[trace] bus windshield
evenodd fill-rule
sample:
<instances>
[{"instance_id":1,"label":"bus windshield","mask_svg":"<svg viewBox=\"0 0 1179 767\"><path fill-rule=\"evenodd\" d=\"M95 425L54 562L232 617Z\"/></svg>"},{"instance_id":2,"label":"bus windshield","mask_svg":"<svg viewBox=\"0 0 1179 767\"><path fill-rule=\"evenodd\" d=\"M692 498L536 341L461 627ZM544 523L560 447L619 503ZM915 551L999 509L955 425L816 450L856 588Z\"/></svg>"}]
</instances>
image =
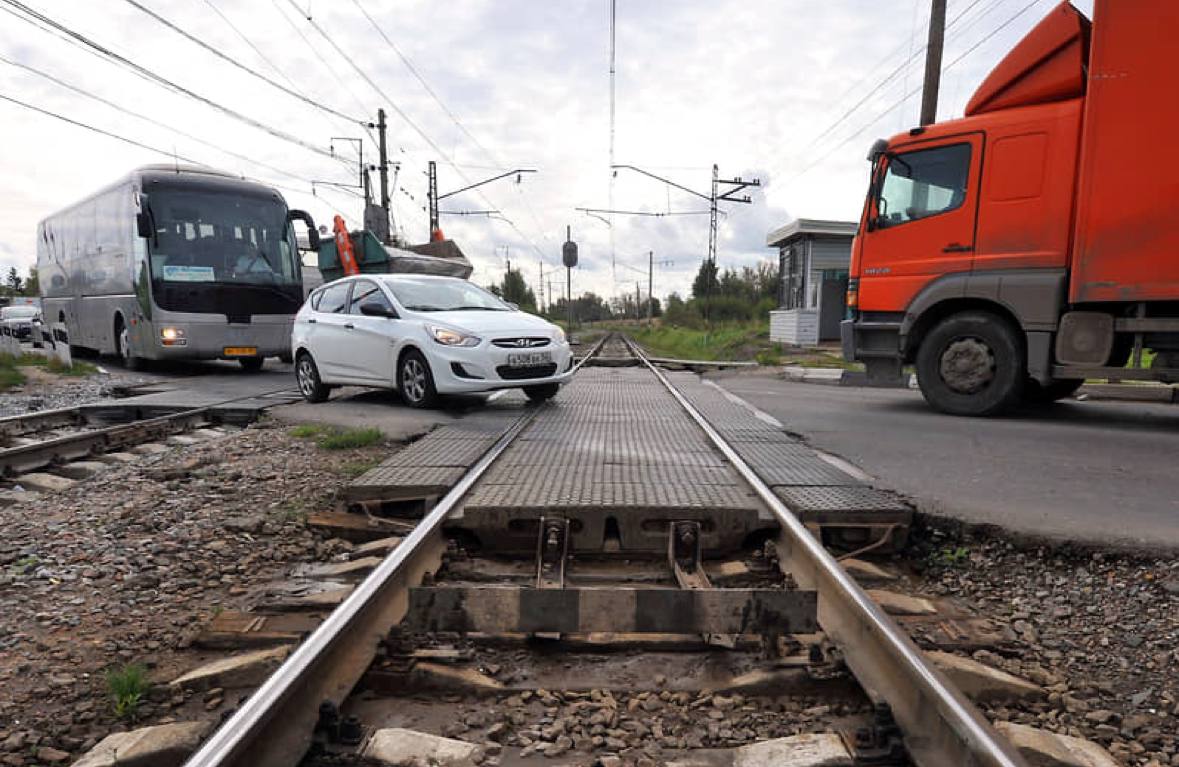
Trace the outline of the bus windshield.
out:
<instances>
[{"instance_id":1,"label":"bus windshield","mask_svg":"<svg viewBox=\"0 0 1179 767\"><path fill-rule=\"evenodd\" d=\"M278 200L262 196L165 189L151 193L149 204L156 235L150 243L150 268L153 281L169 284L186 283L207 283L286 286L301 284L300 266L288 234L285 206Z\"/></svg>"}]
</instances>

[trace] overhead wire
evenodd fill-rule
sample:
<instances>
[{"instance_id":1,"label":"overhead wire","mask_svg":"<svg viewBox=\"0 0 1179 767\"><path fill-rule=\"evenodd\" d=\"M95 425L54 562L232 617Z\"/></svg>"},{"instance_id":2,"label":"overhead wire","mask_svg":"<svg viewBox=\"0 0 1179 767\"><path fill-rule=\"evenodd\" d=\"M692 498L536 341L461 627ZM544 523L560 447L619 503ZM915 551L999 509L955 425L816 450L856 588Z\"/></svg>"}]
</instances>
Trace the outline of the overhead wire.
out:
<instances>
[{"instance_id":1,"label":"overhead wire","mask_svg":"<svg viewBox=\"0 0 1179 767\"><path fill-rule=\"evenodd\" d=\"M30 18L49 26L113 62L161 86L199 102L238 121L249 125L270 135L314 153L334 159L338 159L330 152L303 140L281 129L269 125L230 108L162 76L150 69L141 65L17 0L0 0L4 3L19 10L28 17L12 14L28 23Z\"/></svg>"},{"instance_id":2,"label":"overhead wire","mask_svg":"<svg viewBox=\"0 0 1179 767\"><path fill-rule=\"evenodd\" d=\"M294 179L310 183L311 180L285 170L203 139L184 130L160 121L148 115L135 111L31 65L12 60L0 53L0 61L38 76L66 89L116 110L128 116L139 119L230 156Z\"/></svg>"}]
</instances>

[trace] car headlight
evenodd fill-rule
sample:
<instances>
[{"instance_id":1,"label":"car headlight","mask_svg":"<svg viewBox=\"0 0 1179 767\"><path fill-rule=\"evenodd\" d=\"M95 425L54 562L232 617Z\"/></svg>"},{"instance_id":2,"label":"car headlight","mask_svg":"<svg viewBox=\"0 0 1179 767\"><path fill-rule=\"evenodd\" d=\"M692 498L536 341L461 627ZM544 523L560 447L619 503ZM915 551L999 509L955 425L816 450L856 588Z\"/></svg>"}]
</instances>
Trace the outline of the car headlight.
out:
<instances>
[{"instance_id":1,"label":"car headlight","mask_svg":"<svg viewBox=\"0 0 1179 767\"><path fill-rule=\"evenodd\" d=\"M562 328L558 326L554 328L552 333L552 337L555 343L559 344L564 343L566 339L566 335Z\"/></svg>"},{"instance_id":2,"label":"car headlight","mask_svg":"<svg viewBox=\"0 0 1179 767\"><path fill-rule=\"evenodd\" d=\"M434 326L428 326L429 331L435 341L443 345L461 347L473 347L478 345L481 339L475 336L465 334L451 329Z\"/></svg>"}]
</instances>

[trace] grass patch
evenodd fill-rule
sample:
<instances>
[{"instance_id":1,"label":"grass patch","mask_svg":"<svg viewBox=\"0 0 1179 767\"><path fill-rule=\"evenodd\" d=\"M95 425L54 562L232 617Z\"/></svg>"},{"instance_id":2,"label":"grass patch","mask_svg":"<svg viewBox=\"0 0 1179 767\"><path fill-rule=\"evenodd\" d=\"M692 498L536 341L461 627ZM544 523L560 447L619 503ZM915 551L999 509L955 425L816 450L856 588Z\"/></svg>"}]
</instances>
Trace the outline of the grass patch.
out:
<instances>
[{"instance_id":1,"label":"grass patch","mask_svg":"<svg viewBox=\"0 0 1179 767\"><path fill-rule=\"evenodd\" d=\"M134 721L141 705L150 687L146 669L138 664L128 664L108 672L106 680L112 703L112 710L116 717L128 721Z\"/></svg>"},{"instance_id":2,"label":"grass patch","mask_svg":"<svg viewBox=\"0 0 1179 767\"><path fill-rule=\"evenodd\" d=\"M820 350L795 348L771 341L767 321L716 324L710 329L663 325L629 325L619 328L655 356L677 359L711 361L755 361L763 365L796 365L805 367L862 370L862 364L845 362L839 354Z\"/></svg>"},{"instance_id":3,"label":"grass patch","mask_svg":"<svg viewBox=\"0 0 1179 767\"><path fill-rule=\"evenodd\" d=\"M317 437L324 433L328 428L318 424L301 424L288 429L288 433L293 437L301 439L307 439Z\"/></svg>"},{"instance_id":4,"label":"grass patch","mask_svg":"<svg viewBox=\"0 0 1179 767\"><path fill-rule=\"evenodd\" d=\"M63 364L60 360L54 358L49 360L45 365L46 370L57 375L76 377L82 377L92 375L98 373L98 368L94 365L86 362L76 361L68 366Z\"/></svg>"},{"instance_id":5,"label":"grass patch","mask_svg":"<svg viewBox=\"0 0 1179 767\"><path fill-rule=\"evenodd\" d=\"M0 364L0 391L6 391L24 384L26 380L24 374L13 366L7 366Z\"/></svg>"},{"instance_id":6,"label":"grass patch","mask_svg":"<svg viewBox=\"0 0 1179 767\"><path fill-rule=\"evenodd\" d=\"M317 424L302 424L291 428L288 432L291 436L301 439L314 439L318 447L325 450L340 450L367 447L381 442L384 438L382 432L375 427L355 428L345 428L333 427Z\"/></svg>"},{"instance_id":7,"label":"grass patch","mask_svg":"<svg viewBox=\"0 0 1179 767\"><path fill-rule=\"evenodd\" d=\"M317 446L326 450L339 450L365 447L379 443L384 439L381 431L373 427L334 430L320 437L317 441Z\"/></svg>"}]
</instances>

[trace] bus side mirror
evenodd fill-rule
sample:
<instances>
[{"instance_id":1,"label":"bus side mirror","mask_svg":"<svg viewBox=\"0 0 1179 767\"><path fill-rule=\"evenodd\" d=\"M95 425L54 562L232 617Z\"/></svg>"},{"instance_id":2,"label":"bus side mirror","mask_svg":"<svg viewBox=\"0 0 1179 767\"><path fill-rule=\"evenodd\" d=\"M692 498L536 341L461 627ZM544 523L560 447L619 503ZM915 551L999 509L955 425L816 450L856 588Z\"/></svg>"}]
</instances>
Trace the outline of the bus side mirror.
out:
<instances>
[{"instance_id":1,"label":"bus side mirror","mask_svg":"<svg viewBox=\"0 0 1179 767\"><path fill-rule=\"evenodd\" d=\"M151 238L153 234L150 215L146 211L142 211L136 214L137 235L141 238L146 239Z\"/></svg>"},{"instance_id":2,"label":"bus side mirror","mask_svg":"<svg viewBox=\"0 0 1179 767\"><path fill-rule=\"evenodd\" d=\"M305 211L293 209L288 211L287 217L288 221L301 220L308 226L308 245L310 250L318 252L320 245L320 238L319 233L310 214Z\"/></svg>"}]
</instances>

